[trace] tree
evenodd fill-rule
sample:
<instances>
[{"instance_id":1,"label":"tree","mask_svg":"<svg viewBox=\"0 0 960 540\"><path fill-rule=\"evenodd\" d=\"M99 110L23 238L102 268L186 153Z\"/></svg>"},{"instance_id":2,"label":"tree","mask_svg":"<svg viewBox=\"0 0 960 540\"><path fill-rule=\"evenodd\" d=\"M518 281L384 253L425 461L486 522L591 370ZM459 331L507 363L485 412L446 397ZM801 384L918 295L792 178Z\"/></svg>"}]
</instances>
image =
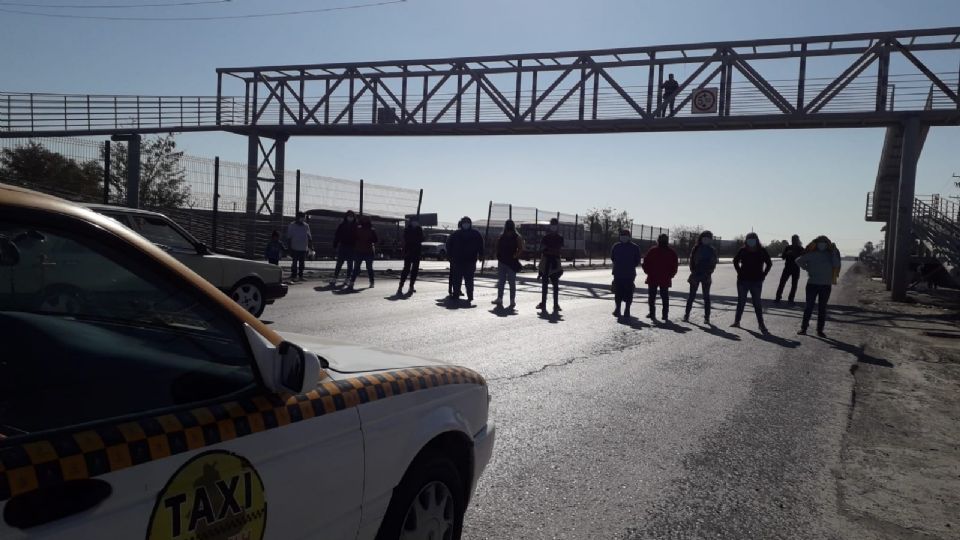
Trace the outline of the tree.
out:
<instances>
[{"instance_id":1,"label":"tree","mask_svg":"<svg viewBox=\"0 0 960 540\"><path fill-rule=\"evenodd\" d=\"M693 226L687 225L675 225L670 229L672 242L680 257L686 258L695 246L700 234L706 229L701 225L697 225Z\"/></svg>"},{"instance_id":2,"label":"tree","mask_svg":"<svg viewBox=\"0 0 960 540\"><path fill-rule=\"evenodd\" d=\"M102 193L103 168L95 159L81 163L51 151L39 143L32 141L25 145L11 149L3 149L0 153L0 181L10 183L75 200L98 200Z\"/></svg>"},{"instance_id":3,"label":"tree","mask_svg":"<svg viewBox=\"0 0 960 540\"><path fill-rule=\"evenodd\" d=\"M190 198L190 189L186 182L186 174L181 162L183 151L176 151L176 143L172 134L152 139L144 139L141 144L141 174L139 190L139 204L144 207L153 208L178 208L184 206ZM111 195L113 202L123 205L126 201L127 165L128 155L127 145L118 145L111 157Z\"/></svg>"},{"instance_id":4,"label":"tree","mask_svg":"<svg viewBox=\"0 0 960 540\"><path fill-rule=\"evenodd\" d=\"M786 240L771 240L765 247L767 251L771 258L775 258L779 257L783 250L785 248L790 245L790 242Z\"/></svg>"},{"instance_id":5,"label":"tree","mask_svg":"<svg viewBox=\"0 0 960 540\"><path fill-rule=\"evenodd\" d=\"M632 229L632 220L627 212L611 207L604 208L595 208L588 210L585 217L591 228L595 227L607 237L611 231L618 231L622 229Z\"/></svg>"}]
</instances>

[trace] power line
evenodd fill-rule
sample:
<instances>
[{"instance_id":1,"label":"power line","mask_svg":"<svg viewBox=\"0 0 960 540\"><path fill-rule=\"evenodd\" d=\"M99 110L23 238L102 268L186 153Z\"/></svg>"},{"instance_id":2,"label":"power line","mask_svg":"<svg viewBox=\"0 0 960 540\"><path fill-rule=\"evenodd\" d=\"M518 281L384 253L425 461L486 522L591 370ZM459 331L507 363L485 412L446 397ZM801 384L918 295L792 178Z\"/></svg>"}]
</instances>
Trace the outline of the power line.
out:
<instances>
[{"instance_id":1,"label":"power line","mask_svg":"<svg viewBox=\"0 0 960 540\"><path fill-rule=\"evenodd\" d=\"M178 21L203 21L224 20L251 19L312 14L328 12L352 10L384 6L394 4L404 3L408 0L386 0L384 1L314 9L235 15L180 17L138 17L104 16L48 13L0 8L0 12L51 18L120 21L159 21L163 22Z\"/></svg>"},{"instance_id":2,"label":"power line","mask_svg":"<svg viewBox=\"0 0 960 540\"><path fill-rule=\"evenodd\" d=\"M0 1L0 6L29 7L27 8L42 9L64 8L71 9L122 9L154 7L173 7L229 3L233 0L194 0L190 1L178 0L168 2L125 4L42 4L19 2L10 2Z\"/></svg>"}]
</instances>

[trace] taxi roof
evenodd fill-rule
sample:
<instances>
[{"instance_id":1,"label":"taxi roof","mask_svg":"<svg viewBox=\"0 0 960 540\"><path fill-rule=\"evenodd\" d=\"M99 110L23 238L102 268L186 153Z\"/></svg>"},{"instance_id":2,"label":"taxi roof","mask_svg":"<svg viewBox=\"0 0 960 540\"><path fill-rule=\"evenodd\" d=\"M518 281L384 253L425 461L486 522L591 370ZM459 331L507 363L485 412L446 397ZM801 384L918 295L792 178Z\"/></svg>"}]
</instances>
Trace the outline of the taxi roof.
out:
<instances>
[{"instance_id":1,"label":"taxi roof","mask_svg":"<svg viewBox=\"0 0 960 540\"><path fill-rule=\"evenodd\" d=\"M276 346L282 341L282 337L257 319L203 278L157 247L153 243L111 218L98 213L87 207L60 198L21 187L0 183L0 206L10 206L36 210L64 215L94 224L121 238L136 248L146 253L159 263L171 268L198 288L203 290L212 298L236 315L238 319L249 324ZM125 211L133 210L128 208L108 207Z\"/></svg>"}]
</instances>

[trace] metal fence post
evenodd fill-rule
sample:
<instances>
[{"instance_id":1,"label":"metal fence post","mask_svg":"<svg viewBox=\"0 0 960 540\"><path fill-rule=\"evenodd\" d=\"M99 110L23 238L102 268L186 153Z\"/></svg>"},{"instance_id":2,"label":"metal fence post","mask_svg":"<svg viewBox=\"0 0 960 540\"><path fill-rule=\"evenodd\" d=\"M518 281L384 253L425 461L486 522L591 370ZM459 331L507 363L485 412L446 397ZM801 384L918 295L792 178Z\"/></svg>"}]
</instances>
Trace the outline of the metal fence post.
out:
<instances>
[{"instance_id":1,"label":"metal fence post","mask_svg":"<svg viewBox=\"0 0 960 540\"><path fill-rule=\"evenodd\" d=\"M536 267L540 258L540 254L541 244L540 240L539 219L539 213L538 208L535 208L535 214L534 229L536 236L536 240L537 244L535 252L534 263Z\"/></svg>"},{"instance_id":2,"label":"metal fence post","mask_svg":"<svg viewBox=\"0 0 960 540\"><path fill-rule=\"evenodd\" d=\"M577 237L579 221L579 215L575 214L574 232L573 247L574 254L573 259L573 267L576 268L576 260L578 251L577 248Z\"/></svg>"},{"instance_id":3,"label":"metal fence post","mask_svg":"<svg viewBox=\"0 0 960 540\"><path fill-rule=\"evenodd\" d=\"M217 247L218 219L219 191L219 182L220 160L219 156L214 157L214 190L212 206L211 244L211 249L215 251Z\"/></svg>"},{"instance_id":4,"label":"metal fence post","mask_svg":"<svg viewBox=\"0 0 960 540\"><path fill-rule=\"evenodd\" d=\"M364 181L362 178L360 181L359 210L359 214L363 216L364 187Z\"/></svg>"},{"instance_id":5,"label":"metal fence post","mask_svg":"<svg viewBox=\"0 0 960 540\"><path fill-rule=\"evenodd\" d=\"M297 168L296 172L296 176L295 207L295 214L300 212L301 190L301 170Z\"/></svg>"},{"instance_id":6,"label":"metal fence post","mask_svg":"<svg viewBox=\"0 0 960 540\"><path fill-rule=\"evenodd\" d=\"M603 235L603 239L605 245L606 241L609 235L609 218L605 217L604 222ZM603 249L603 264L605 267L607 258L606 249Z\"/></svg>"},{"instance_id":7,"label":"metal fence post","mask_svg":"<svg viewBox=\"0 0 960 540\"><path fill-rule=\"evenodd\" d=\"M104 171L103 182L104 183L103 190L103 204L109 204L110 178L111 156L111 143L109 140L104 142L103 153L104 166L103 167Z\"/></svg>"},{"instance_id":8,"label":"metal fence post","mask_svg":"<svg viewBox=\"0 0 960 540\"><path fill-rule=\"evenodd\" d=\"M508 217L511 221L512 220L512 203L508 205Z\"/></svg>"},{"instance_id":9,"label":"metal fence post","mask_svg":"<svg viewBox=\"0 0 960 540\"><path fill-rule=\"evenodd\" d=\"M419 195L418 199L417 208L416 214L419 221L419 219L421 212L421 208L423 195L423 191L422 187L419 191Z\"/></svg>"},{"instance_id":10,"label":"metal fence post","mask_svg":"<svg viewBox=\"0 0 960 540\"><path fill-rule=\"evenodd\" d=\"M483 275L485 267L487 242L489 235L490 221L492 217L492 199L488 206L488 215L485 230L483 242L484 252L484 256L481 262L481 269L480 274Z\"/></svg>"},{"instance_id":11,"label":"metal fence post","mask_svg":"<svg viewBox=\"0 0 960 540\"><path fill-rule=\"evenodd\" d=\"M588 263L589 266L592 266L592 247L594 240L595 218L594 216L591 216L590 221L590 236L589 245L585 247L587 247Z\"/></svg>"}]
</instances>

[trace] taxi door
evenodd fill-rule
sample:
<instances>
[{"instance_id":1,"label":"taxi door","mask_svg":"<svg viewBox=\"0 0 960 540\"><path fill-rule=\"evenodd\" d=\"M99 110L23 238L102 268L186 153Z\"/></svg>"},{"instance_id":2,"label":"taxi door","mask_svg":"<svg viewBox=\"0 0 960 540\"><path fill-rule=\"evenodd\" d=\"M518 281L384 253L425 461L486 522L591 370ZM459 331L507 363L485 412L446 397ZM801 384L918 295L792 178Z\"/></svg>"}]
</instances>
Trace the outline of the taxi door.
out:
<instances>
[{"instance_id":1,"label":"taxi door","mask_svg":"<svg viewBox=\"0 0 960 540\"><path fill-rule=\"evenodd\" d=\"M50 250L67 249L84 266L71 274L71 285L83 292L68 314L13 298L0 285L0 343L5 343L0 370L0 539L30 538L105 539L110 538L259 540L263 538L354 538L360 518L363 480L363 445L357 408L330 409L320 400L270 393L261 386L241 322L218 299L210 298L175 273L156 268L160 264L114 236L81 221L30 210L22 216L0 215L0 236L41 239ZM85 282L98 274L123 275L109 291ZM3 262L15 267L14 257Z\"/></svg>"}]
</instances>

